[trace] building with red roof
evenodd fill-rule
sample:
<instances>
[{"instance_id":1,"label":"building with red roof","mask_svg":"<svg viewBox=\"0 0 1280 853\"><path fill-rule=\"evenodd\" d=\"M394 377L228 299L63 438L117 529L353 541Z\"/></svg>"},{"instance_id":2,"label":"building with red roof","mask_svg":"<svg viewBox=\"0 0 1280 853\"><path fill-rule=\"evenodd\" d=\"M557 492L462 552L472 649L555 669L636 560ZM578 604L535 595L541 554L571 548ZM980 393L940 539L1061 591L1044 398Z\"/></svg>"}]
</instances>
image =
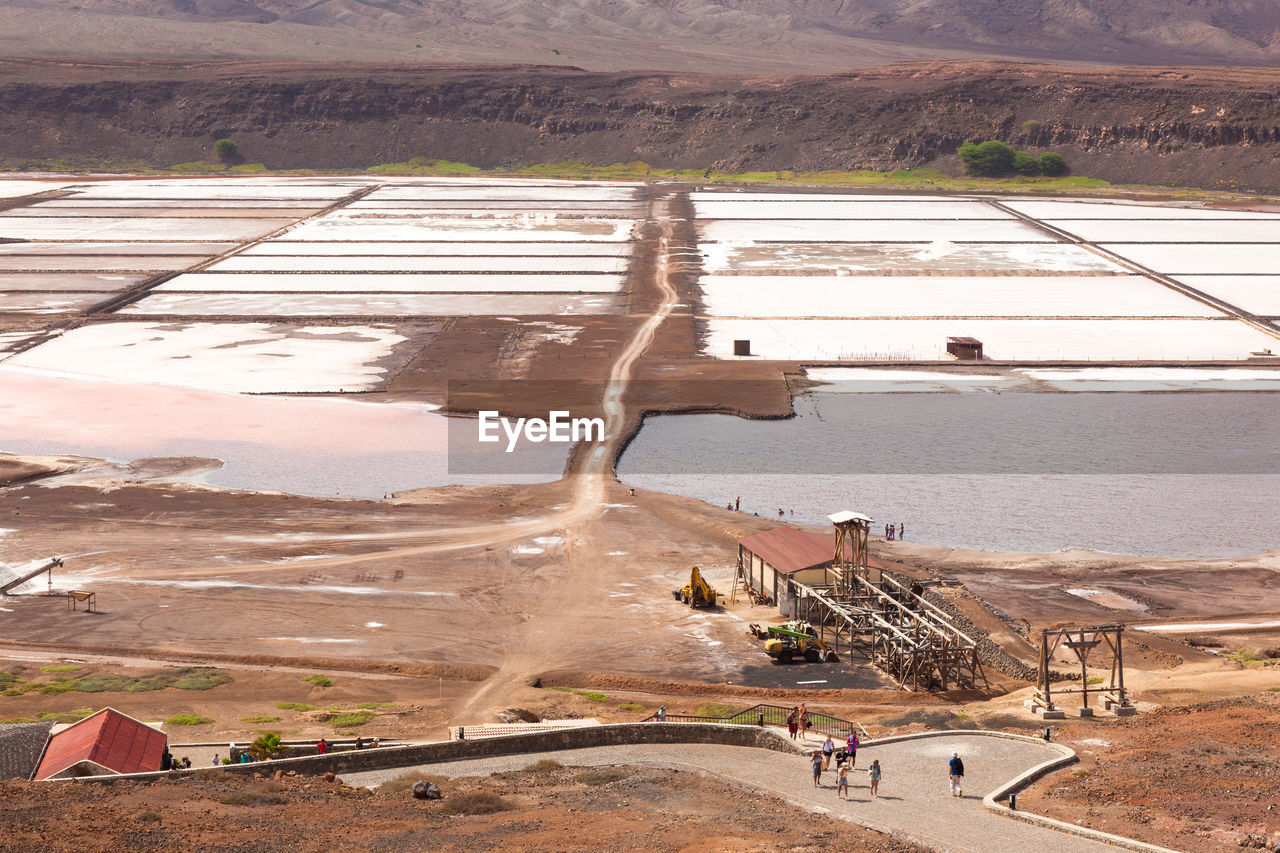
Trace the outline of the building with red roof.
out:
<instances>
[{"instance_id":1,"label":"building with red roof","mask_svg":"<svg viewBox=\"0 0 1280 853\"><path fill-rule=\"evenodd\" d=\"M739 560L742 576L753 590L778 606L781 612L789 615L793 593L791 582L812 586L823 586L832 583L830 571L835 555L835 541L833 536L808 532L791 527L780 527L738 539ZM846 541L846 558L852 559L850 545ZM873 560L867 560L870 566L879 570L880 565Z\"/></svg>"},{"instance_id":2,"label":"building with red roof","mask_svg":"<svg viewBox=\"0 0 1280 853\"><path fill-rule=\"evenodd\" d=\"M167 735L162 731L107 707L51 736L46 745L33 778L41 780L159 771L167 747Z\"/></svg>"}]
</instances>

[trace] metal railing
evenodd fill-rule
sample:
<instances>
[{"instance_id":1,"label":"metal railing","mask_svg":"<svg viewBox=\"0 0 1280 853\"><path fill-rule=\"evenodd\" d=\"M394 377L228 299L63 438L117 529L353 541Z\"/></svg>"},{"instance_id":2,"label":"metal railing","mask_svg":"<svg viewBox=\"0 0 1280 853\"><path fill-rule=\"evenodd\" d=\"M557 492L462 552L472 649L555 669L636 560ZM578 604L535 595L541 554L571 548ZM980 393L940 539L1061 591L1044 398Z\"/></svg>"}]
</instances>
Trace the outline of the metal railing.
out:
<instances>
[{"instance_id":1,"label":"metal railing","mask_svg":"<svg viewBox=\"0 0 1280 853\"><path fill-rule=\"evenodd\" d=\"M767 704L758 704L726 717L666 713L662 722L716 723L720 724L765 726L769 725L786 726L788 716L796 706L786 706ZM834 737L846 738L856 731L860 737L866 737L867 733L860 723L809 710L809 730ZM658 721L659 715L655 713L643 722Z\"/></svg>"}]
</instances>

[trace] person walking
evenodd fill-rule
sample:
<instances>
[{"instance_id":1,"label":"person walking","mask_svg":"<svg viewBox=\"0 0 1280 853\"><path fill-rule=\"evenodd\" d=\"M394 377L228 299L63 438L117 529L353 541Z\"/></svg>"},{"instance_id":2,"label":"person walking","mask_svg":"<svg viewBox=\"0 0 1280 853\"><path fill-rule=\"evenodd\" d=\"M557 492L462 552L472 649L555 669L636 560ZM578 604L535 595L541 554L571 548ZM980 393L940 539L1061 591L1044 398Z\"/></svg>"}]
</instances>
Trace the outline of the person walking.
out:
<instances>
[{"instance_id":1,"label":"person walking","mask_svg":"<svg viewBox=\"0 0 1280 853\"><path fill-rule=\"evenodd\" d=\"M823 769L823 759L821 750L814 750L811 757L813 780L814 788L820 787L820 781Z\"/></svg>"},{"instance_id":2,"label":"person walking","mask_svg":"<svg viewBox=\"0 0 1280 853\"><path fill-rule=\"evenodd\" d=\"M793 707L786 720L790 737L793 740L797 739L797 735L799 722L798 708Z\"/></svg>"},{"instance_id":3,"label":"person walking","mask_svg":"<svg viewBox=\"0 0 1280 853\"><path fill-rule=\"evenodd\" d=\"M822 747L822 751L824 759L824 763L823 770L830 770L830 763L835 749L833 740L829 734Z\"/></svg>"},{"instance_id":4,"label":"person walking","mask_svg":"<svg viewBox=\"0 0 1280 853\"><path fill-rule=\"evenodd\" d=\"M655 716L657 722L665 722L666 712L666 705L661 705L658 711Z\"/></svg>"},{"instance_id":5,"label":"person walking","mask_svg":"<svg viewBox=\"0 0 1280 853\"><path fill-rule=\"evenodd\" d=\"M837 772L837 798L848 800L848 776L850 768L848 763L843 763L839 765Z\"/></svg>"},{"instance_id":6,"label":"person walking","mask_svg":"<svg viewBox=\"0 0 1280 853\"><path fill-rule=\"evenodd\" d=\"M850 764L851 769L856 768L856 759L857 751L860 745L859 738L855 732L851 732L846 741L846 750Z\"/></svg>"},{"instance_id":7,"label":"person walking","mask_svg":"<svg viewBox=\"0 0 1280 853\"><path fill-rule=\"evenodd\" d=\"M874 798L878 798L878 787L881 777L881 768L878 759L872 761L868 772L870 792Z\"/></svg>"},{"instance_id":8,"label":"person walking","mask_svg":"<svg viewBox=\"0 0 1280 853\"><path fill-rule=\"evenodd\" d=\"M806 703L802 703L799 707L799 721L800 735L802 739L807 735L807 731L809 727L810 721Z\"/></svg>"},{"instance_id":9,"label":"person walking","mask_svg":"<svg viewBox=\"0 0 1280 853\"><path fill-rule=\"evenodd\" d=\"M964 773L964 764L958 753L954 753L949 762L949 769L950 791L951 795L955 797L963 797L962 788Z\"/></svg>"}]
</instances>

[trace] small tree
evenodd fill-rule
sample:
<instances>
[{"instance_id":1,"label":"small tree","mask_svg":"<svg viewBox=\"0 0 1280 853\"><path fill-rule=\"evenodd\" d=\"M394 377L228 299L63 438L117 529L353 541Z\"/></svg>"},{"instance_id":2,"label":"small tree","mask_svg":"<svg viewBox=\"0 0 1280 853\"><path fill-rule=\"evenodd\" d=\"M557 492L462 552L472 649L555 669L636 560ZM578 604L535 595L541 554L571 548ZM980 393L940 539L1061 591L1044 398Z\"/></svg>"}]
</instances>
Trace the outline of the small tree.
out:
<instances>
[{"instance_id":1,"label":"small tree","mask_svg":"<svg viewBox=\"0 0 1280 853\"><path fill-rule=\"evenodd\" d=\"M997 176L1007 174L1012 170L1015 151L1010 145L994 140L990 140L980 143L964 143L957 152L965 166L967 174L975 176Z\"/></svg>"},{"instance_id":2,"label":"small tree","mask_svg":"<svg viewBox=\"0 0 1280 853\"><path fill-rule=\"evenodd\" d=\"M1016 151L1012 161L1012 167L1014 171L1024 175L1037 175L1041 173L1041 169L1039 159L1022 151Z\"/></svg>"},{"instance_id":3,"label":"small tree","mask_svg":"<svg viewBox=\"0 0 1280 853\"><path fill-rule=\"evenodd\" d=\"M1045 175L1054 176L1065 174L1068 170L1067 164L1062 156L1053 152L1047 152L1038 157L1038 164L1040 172Z\"/></svg>"},{"instance_id":4,"label":"small tree","mask_svg":"<svg viewBox=\"0 0 1280 853\"><path fill-rule=\"evenodd\" d=\"M287 750L287 747L282 745L280 735L276 733L268 732L259 736L248 748L249 753L259 760L268 760Z\"/></svg>"},{"instance_id":5,"label":"small tree","mask_svg":"<svg viewBox=\"0 0 1280 853\"><path fill-rule=\"evenodd\" d=\"M213 147L214 152L220 161L227 162L235 158L238 152L238 145L232 140L227 138L223 138L216 141Z\"/></svg>"},{"instance_id":6,"label":"small tree","mask_svg":"<svg viewBox=\"0 0 1280 853\"><path fill-rule=\"evenodd\" d=\"M1028 135L1035 135L1040 130L1042 123L1038 120L1031 119L1023 122L1022 127L1023 131Z\"/></svg>"}]
</instances>

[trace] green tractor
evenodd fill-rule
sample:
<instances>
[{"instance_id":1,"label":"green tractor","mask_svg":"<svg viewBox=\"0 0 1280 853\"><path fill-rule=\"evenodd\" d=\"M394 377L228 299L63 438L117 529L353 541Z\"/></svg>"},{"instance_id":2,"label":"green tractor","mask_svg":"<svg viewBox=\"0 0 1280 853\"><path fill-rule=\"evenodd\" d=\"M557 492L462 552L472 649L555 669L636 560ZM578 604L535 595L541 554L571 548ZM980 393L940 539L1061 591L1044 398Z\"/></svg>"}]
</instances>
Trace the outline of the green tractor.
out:
<instances>
[{"instance_id":1,"label":"green tractor","mask_svg":"<svg viewBox=\"0 0 1280 853\"><path fill-rule=\"evenodd\" d=\"M794 622L769 627L764 647L766 654L780 663L787 664L798 658L810 662L829 662L837 659L835 651L818 636L816 631L810 624L802 622Z\"/></svg>"}]
</instances>

